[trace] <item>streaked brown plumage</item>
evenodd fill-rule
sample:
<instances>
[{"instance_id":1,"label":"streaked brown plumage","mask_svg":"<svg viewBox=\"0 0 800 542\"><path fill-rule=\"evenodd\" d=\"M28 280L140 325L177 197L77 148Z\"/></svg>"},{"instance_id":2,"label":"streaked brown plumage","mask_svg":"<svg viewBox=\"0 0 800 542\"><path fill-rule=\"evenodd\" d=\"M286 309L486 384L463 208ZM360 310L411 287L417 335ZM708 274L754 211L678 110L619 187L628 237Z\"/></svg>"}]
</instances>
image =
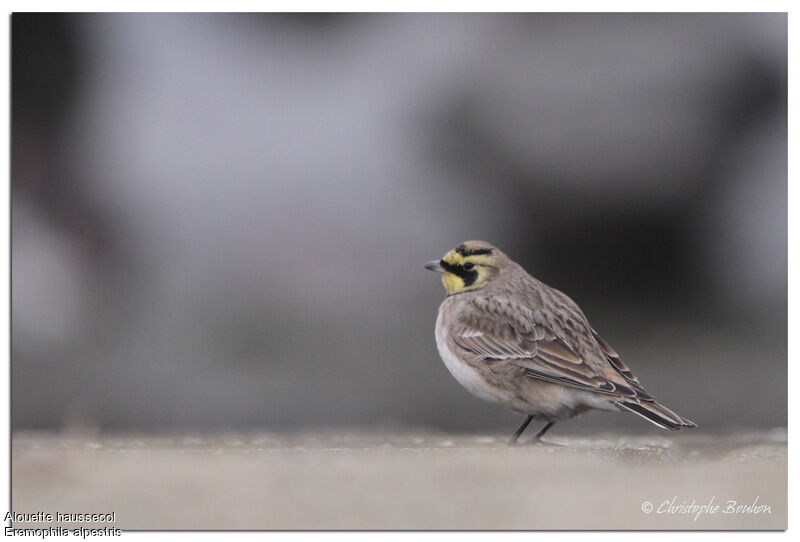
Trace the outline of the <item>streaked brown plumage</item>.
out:
<instances>
[{"instance_id":1,"label":"streaked brown plumage","mask_svg":"<svg viewBox=\"0 0 800 542\"><path fill-rule=\"evenodd\" d=\"M578 306L565 294L535 279L498 249L483 241L468 241L449 252L439 262L431 262L425 267L440 273L448 295L440 306L436 329L437 346L446 365L456 379L476 396L501 404L528 417L514 436L515 441L533 417L550 423L537 435L537 439L557 421L570 418L590 409L631 411L661 427L674 430L695 425L657 402L646 391L613 349L596 333Z\"/></svg>"}]
</instances>

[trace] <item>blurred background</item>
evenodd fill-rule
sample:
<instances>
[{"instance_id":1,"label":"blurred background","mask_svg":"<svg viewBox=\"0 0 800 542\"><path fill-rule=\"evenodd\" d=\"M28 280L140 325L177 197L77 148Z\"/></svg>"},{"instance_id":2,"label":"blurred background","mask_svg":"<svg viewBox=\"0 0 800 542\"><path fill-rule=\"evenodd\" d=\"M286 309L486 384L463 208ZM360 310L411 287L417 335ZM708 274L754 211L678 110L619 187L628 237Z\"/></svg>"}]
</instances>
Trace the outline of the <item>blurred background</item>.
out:
<instances>
[{"instance_id":1,"label":"blurred background","mask_svg":"<svg viewBox=\"0 0 800 542\"><path fill-rule=\"evenodd\" d=\"M287 430L364 426L423 426L445 431L513 432L519 417L472 397L450 376L435 350L434 323L444 288L422 265L466 239L485 239L500 247L541 280L570 294L652 394L705 429L768 428L787 424L787 19L785 14L554 14L206 15L138 14L74 15L14 14L12 18L12 427L57 429L79 425L109 430ZM632 415L591 414L559 426L562 433L612 429L658 432Z\"/></svg>"}]
</instances>

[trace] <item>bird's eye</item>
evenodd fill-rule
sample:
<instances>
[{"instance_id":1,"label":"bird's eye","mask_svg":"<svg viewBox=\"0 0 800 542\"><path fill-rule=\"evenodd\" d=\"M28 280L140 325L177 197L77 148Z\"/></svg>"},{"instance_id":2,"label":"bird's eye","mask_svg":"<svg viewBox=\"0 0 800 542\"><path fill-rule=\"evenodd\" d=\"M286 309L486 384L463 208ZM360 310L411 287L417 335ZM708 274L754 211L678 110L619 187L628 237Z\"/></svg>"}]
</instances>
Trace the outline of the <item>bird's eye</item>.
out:
<instances>
[{"instance_id":1,"label":"bird's eye","mask_svg":"<svg viewBox=\"0 0 800 542\"><path fill-rule=\"evenodd\" d=\"M473 263L469 262L468 262L463 265L464 269L468 271L472 269L473 269L474 265Z\"/></svg>"}]
</instances>

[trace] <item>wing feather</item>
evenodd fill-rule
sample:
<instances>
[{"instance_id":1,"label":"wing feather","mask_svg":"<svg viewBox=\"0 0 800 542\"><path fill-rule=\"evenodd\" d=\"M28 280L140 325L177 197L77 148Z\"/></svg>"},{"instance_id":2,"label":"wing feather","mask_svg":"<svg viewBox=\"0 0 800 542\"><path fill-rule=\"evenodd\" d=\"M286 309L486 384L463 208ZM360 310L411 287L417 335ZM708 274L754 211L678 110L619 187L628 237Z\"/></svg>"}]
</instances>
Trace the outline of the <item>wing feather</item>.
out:
<instances>
[{"instance_id":1,"label":"wing feather","mask_svg":"<svg viewBox=\"0 0 800 542\"><path fill-rule=\"evenodd\" d=\"M629 368L621 360L618 353L595 331L591 330L594 338L601 348L607 359L620 374L632 383L639 384L638 379L634 376Z\"/></svg>"},{"instance_id":2,"label":"wing feather","mask_svg":"<svg viewBox=\"0 0 800 542\"><path fill-rule=\"evenodd\" d=\"M455 345L468 355L476 356L487 362L502 360L519 366L528 377L597 393L643 400L652 400L609 345L590 329L605 356L612 376L617 373L619 378L609 378L583 359L567 342L546 325L533 320L531 311L505 302L496 304L487 312L487 307L482 306L469 313L469 317L462 320L452 335Z\"/></svg>"}]
</instances>

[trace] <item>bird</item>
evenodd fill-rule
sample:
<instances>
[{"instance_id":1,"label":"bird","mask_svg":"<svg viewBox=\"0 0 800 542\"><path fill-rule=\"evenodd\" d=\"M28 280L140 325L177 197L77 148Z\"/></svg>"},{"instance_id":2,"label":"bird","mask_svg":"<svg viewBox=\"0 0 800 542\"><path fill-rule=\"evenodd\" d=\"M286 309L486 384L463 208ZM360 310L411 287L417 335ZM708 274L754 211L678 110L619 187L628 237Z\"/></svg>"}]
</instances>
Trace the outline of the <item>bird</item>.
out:
<instances>
[{"instance_id":1,"label":"bird","mask_svg":"<svg viewBox=\"0 0 800 542\"><path fill-rule=\"evenodd\" d=\"M572 418L590 410L623 411L635 414L662 428L672 430L696 427L695 423L679 415L658 402L644 388L618 354L593 328L577 304L564 293L537 280L499 249L484 241L474 240L461 243L441 258L427 263L424 268L440 274L447 295L439 308L435 329L436 345L445 366L461 385L478 398L501 405L526 417L509 441L515 445L533 419L546 422L530 442L542 444L541 438L556 422Z\"/></svg>"}]
</instances>

